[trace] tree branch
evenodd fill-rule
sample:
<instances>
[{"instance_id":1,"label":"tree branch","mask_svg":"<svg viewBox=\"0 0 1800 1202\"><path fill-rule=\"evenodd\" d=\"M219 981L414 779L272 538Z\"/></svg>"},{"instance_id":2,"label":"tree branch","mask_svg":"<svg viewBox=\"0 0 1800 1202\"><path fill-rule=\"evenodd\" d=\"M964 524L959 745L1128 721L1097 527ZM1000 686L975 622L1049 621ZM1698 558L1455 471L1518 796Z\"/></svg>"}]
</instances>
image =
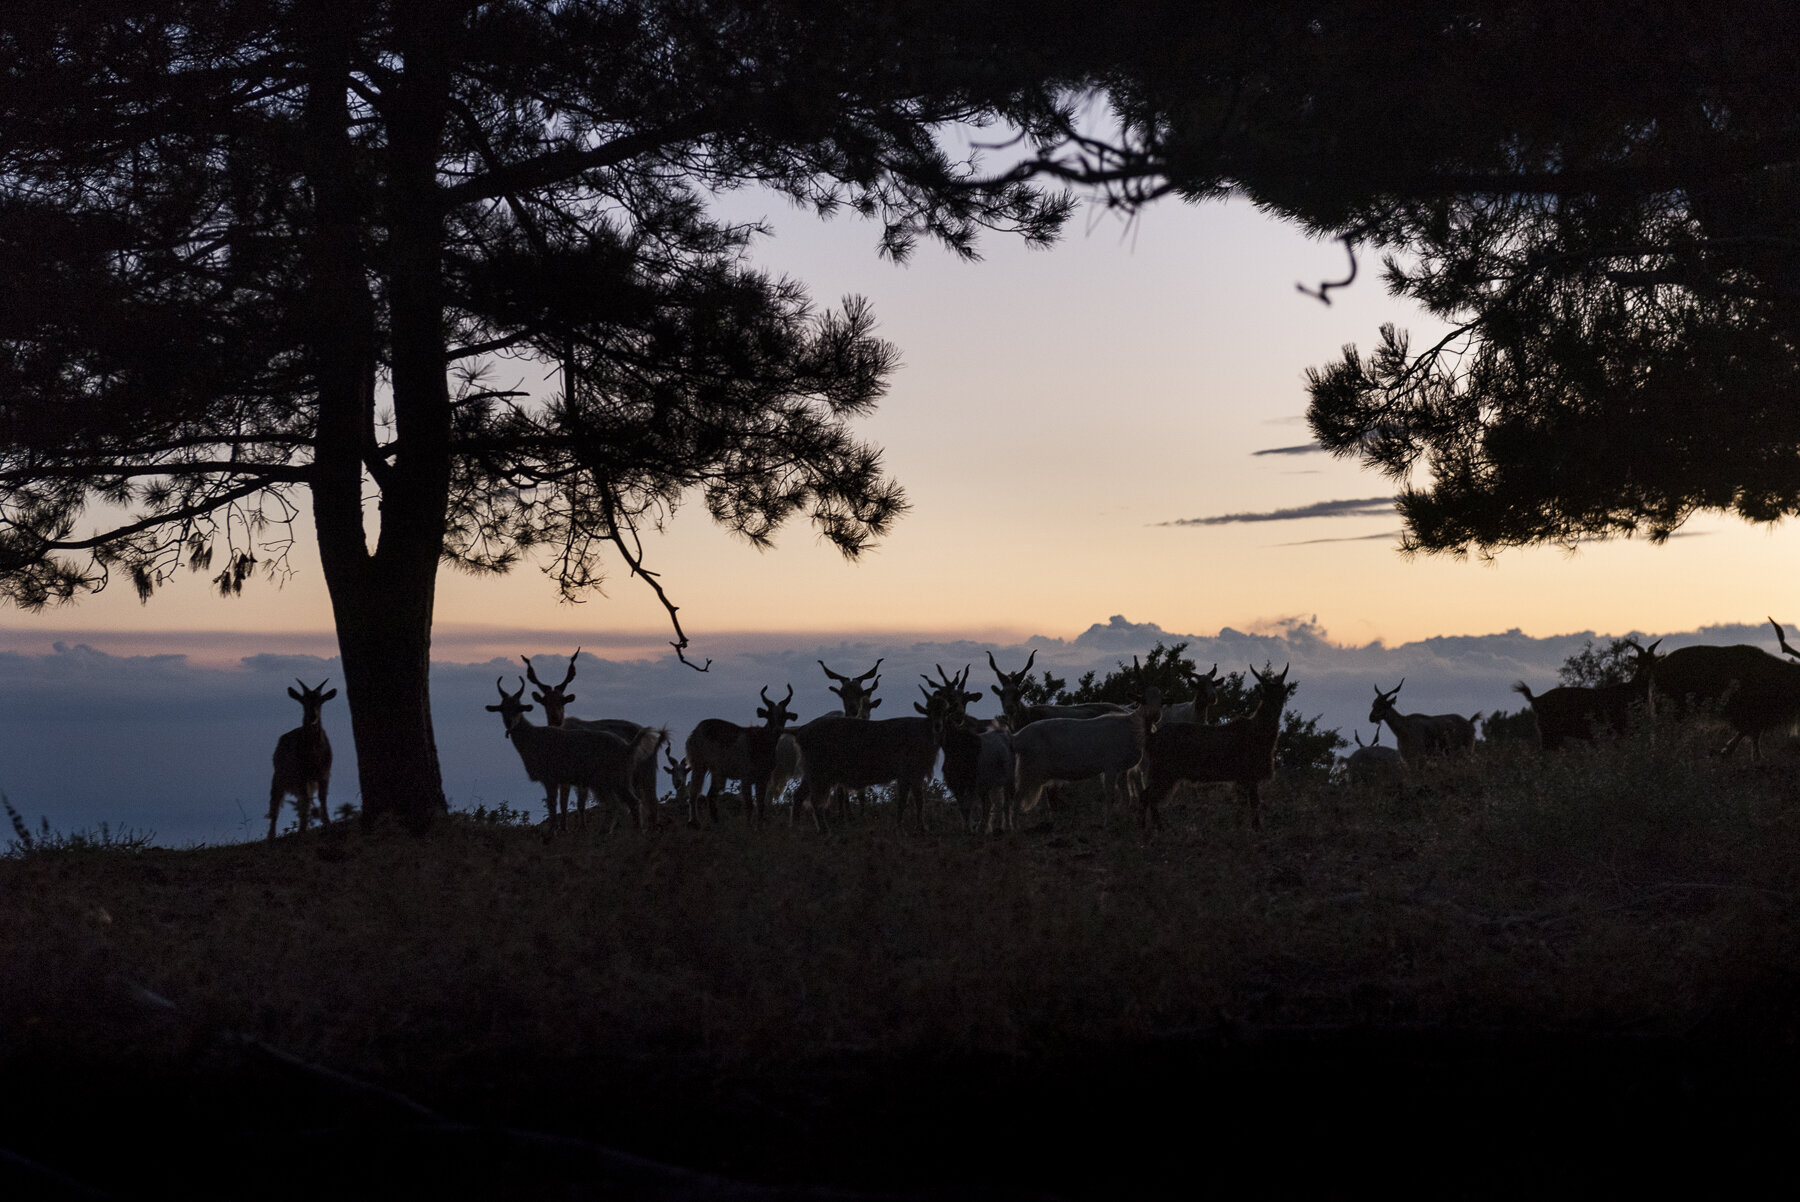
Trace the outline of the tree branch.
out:
<instances>
[{"instance_id":1,"label":"tree branch","mask_svg":"<svg viewBox=\"0 0 1800 1202\"><path fill-rule=\"evenodd\" d=\"M599 481L599 488L606 514L607 537L617 548L633 574L645 580L665 609L677 636L670 644L675 650L680 662L699 672L709 671L712 660L708 657L704 665L695 665L683 654L690 641L682 629L677 615L678 607L670 601L658 578L659 574L643 567L641 543L638 539L635 526L620 514L608 482ZM638 544L636 552L625 544L623 529L631 532L633 542Z\"/></svg>"},{"instance_id":2,"label":"tree branch","mask_svg":"<svg viewBox=\"0 0 1800 1202\"><path fill-rule=\"evenodd\" d=\"M158 515L154 515L85 539L69 541L59 540L42 540L41 551L91 550L105 544L165 525L188 521L205 516L265 489L267 482L253 481L207 499L205 503L187 506Z\"/></svg>"}]
</instances>

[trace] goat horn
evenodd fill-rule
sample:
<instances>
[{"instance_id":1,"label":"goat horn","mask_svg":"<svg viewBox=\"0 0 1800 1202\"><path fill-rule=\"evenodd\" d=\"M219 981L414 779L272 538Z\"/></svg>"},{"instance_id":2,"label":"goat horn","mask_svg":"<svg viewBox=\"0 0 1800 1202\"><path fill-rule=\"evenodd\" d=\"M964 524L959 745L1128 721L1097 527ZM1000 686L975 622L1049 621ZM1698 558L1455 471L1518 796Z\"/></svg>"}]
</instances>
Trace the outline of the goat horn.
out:
<instances>
[{"instance_id":1,"label":"goat horn","mask_svg":"<svg viewBox=\"0 0 1800 1202\"><path fill-rule=\"evenodd\" d=\"M1785 655L1795 658L1800 658L1800 653L1793 650L1786 641L1784 632L1780 624L1771 617L1770 622L1774 626L1781 649Z\"/></svg>"}]
</instances>

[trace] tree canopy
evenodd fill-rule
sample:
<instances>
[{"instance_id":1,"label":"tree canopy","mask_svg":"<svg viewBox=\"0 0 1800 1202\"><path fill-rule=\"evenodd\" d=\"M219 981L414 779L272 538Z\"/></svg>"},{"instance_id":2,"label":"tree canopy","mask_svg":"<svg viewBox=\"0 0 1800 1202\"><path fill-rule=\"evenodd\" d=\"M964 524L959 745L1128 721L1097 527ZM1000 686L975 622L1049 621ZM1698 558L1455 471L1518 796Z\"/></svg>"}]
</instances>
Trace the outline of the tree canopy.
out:
<instances>
[{"instance_id":1,"label":"tree canopy","mask_svg":"<svg viewBox=\"0 0 1800 1202\"><path fill-rule=\"evenodd\" d=\"M336 622L367 815L396 814L418 827L443 808L426 687L435 575L441 562L492 572L535 558L573 596L619 564L659 589L638 537L696 494L714 519L756 544L801 515L849 556L880 536L904 509L904 494L848 423L877 403L896 358L860 299L821 310L799 283L752 269L745 250L762 230L716 217L708 200L731 187L766 185L825 215L844 208L879 221L881 251L900 258L925 238L968 256L983 228L1051 240L1070 201L1018 181L979 181L937 143L945 125L1056 111L1048 86L996 67L1005 57L878 2L811 10L750 0L595 0L341 4L331 0L76 0L6 14L0 33L0 286L17 299L0 313L0 595L28 608L79 597L123 572L144 597L183 566L211 570L222 592L238 593L260 565L279 571L294 522L309 503ZM556 365L555 395L541 399L504 386L508 357Z\"/></svg>"},{"instance_id":2,"label":"tree canopy","mask_svg":"<svg viewBox=\"0 0 1800 1202\"><path fill-rule=\"evenodd\" d=\"M1322 446L1388 473L1397 482L1407 550L1460 552L1636 533L1662 539L1698 510L1723 510L1757 522L1800 513L1800 439L1794 417L1800 360L1800 76L1793 69L1800 33L1787 6L1775 4L1576 6L1528 0L1443 7L1331 3L1133 7L1161 36L1146 37L1129 22L1091 49L1122 123L1119 135L1079 134L1021 170L1095 184L1128 209L1170 194L1194 200L1238 194L1350 249L1348 276L1316 289L1321 299L1353 279L1372 248L1381 254L1385 285L1448 324L1450 335L1421 346L1396 328L1310 373L1310 422Z\"/></svg>"}]
</instances>

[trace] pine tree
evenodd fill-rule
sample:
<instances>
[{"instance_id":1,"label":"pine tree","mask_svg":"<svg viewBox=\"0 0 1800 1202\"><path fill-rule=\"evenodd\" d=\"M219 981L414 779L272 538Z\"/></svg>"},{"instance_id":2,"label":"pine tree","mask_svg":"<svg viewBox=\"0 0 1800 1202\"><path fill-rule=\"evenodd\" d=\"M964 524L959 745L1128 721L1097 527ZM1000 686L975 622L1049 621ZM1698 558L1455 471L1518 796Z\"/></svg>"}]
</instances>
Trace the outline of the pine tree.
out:
<instances>
[{"instance_id":1,"label":"pine tree","mask_svg":"<svg viewBox=\"0 0 1800 1202\"><path fill-rule=\"evenodd\" d=\"M665 600L679 653L687 641L639 540L691 496L725 527L759 545L802 516L850 557L886 532L905 508L902 491L848 424L879 401L895 359L860 300L821 311L797 283L752 270L744 258L753 230L711 213L715 193L759 183L825 214L846 208L878 220L883 252L901 258L923 237L968 256L984 227L1051 240L1069 203L1015 182L982 182L935 141L945 125L1056 107L991 46L871 2L808 10L744 0L340 4L334 0L172 0L132 7L74 0L8 11L0 28L0 289L32 301L0 308L0 594L27 609L74 599L123 574L145 598L181 567L208 570L226 594L280 571L308 505L337 629L367 818L395 815L417 830L444 809L427 689L435 581L441 564L492 572L535 560L571 595L596 587L609 566L639 575ZM559 387L547 403L491 383L508 356L555 365Z\"/></svg>"}]
</instances>

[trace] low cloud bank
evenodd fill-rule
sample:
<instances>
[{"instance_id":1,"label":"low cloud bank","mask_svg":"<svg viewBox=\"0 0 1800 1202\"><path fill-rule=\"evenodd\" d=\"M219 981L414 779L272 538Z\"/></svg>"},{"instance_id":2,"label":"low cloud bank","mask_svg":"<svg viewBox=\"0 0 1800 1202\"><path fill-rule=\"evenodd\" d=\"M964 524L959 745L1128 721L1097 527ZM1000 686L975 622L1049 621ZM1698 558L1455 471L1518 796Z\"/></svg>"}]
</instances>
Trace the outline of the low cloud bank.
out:
<instances>
[{"instance_id":1,"label":"low cloud bank","mask_svg":"<svg viewBox=\"0 0 1800 1202\"><path fill-rule=\"evenodd\" d=\"M1512 682L1549 687L1565 658L1613 636L1586 632L1535 639L1520 632L1434 638L1399 645L1334 643L1315 623L1295 618L1249 632L1226 627L1211 635L1186 634L1116 616L1069 639L1037 637L1010 644L931 638L758 636L736 653L715 645L712 671L698 674L670 657L612 660L581 654L571 712L582 717L616 716L669 727L677 751L694 723L710 715L750 723L764 685L779 698L790 682L803 721L836 707L818 660L843 674L861 674L881 659L878 718L912 714L921 675L973 665L970 688L993 686L987 653L1012 672L1036 649L1035 672L1050 671L1073 682L1090 669L1103 674L1156 644L1182 642L1203 669L1217 662L1222 672L1291 664L1299 713L1324 716L1323 726L1364 731L1373 685L1390 688L1405 678L1400 704L1405 711L1475 713L1520 707ZM343 682L337 660L308 655L256 654L225 668L192 663L183 655L113 656L84 644L57 643L46 653L0 652L0 789L35 827L40 814L65 831L109 823L153 830L165 846L255 838L266 832L269 758L278 735L298 723L301 708L285 694L294 680ZM513 689L524 668L517 658L434 664L432 700L446 791L459 809L505 801L539 810L543 797L526 778L493 713L497 676ZM333 799L359 800L347 707L341 695L325 707L324 721L336 752ZM1665 637L1663 651L1694 643L1751 643L1775 651L1767 624L1718 626ZM523 645L543 676L561 679L569 647ZM970 708L981 716L998 712L997 702L988 696Z\"/></svg>"}]
</instances>

